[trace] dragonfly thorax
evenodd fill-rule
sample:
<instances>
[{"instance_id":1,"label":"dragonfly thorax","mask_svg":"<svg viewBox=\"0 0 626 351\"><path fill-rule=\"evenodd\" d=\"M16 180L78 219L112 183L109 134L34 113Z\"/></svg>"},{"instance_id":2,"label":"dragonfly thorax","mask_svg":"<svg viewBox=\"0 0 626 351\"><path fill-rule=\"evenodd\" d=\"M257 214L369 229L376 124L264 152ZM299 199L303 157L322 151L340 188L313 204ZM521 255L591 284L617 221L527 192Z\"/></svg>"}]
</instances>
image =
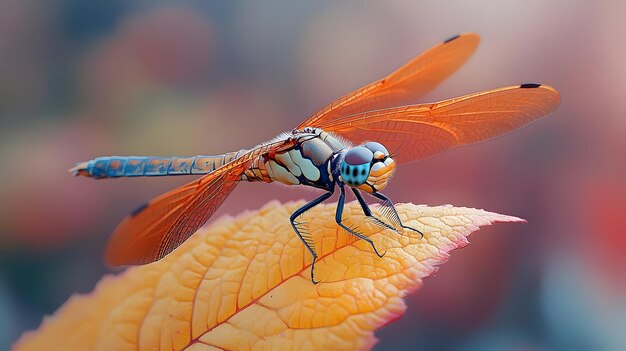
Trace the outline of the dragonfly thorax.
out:
<instances>
[{"instance_id":1,"label":"dragonfly thorax","mask_svg":"<svg viewBox=\"0 0 626 351\"><path fill-rule=\"evenodd\" d=\"M364 144L350 149L346 152L340 165L341 180L349 186L360 189L367 192L372 193L382 190L386 186L387 182L395 170L395 163L388 151L382 144L375 142L369 142Z\"/></svg>"}]
</instances>

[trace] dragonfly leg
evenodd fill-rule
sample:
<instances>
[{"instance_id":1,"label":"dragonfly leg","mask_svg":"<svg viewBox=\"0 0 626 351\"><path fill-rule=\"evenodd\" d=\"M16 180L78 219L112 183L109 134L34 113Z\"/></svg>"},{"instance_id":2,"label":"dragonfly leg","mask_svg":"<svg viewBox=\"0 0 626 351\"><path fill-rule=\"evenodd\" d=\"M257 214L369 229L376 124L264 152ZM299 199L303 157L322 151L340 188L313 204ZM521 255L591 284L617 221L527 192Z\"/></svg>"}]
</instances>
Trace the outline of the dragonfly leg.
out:
<instances>
[{"instance_id":1,"label":"dragonfly leg","mask_svg":"<svg viewBox=\"0 0 626 351\"><path fill-rule=\"evenodd\" d=\"M390 199L383 194L379 192L375 192L371 194L376 197L382 201L381 206L381 210L384 215L390 220L400 226L401 228L410 230L419 233L423 239L424 234L417 229L402 224L401 220L393 203Z\"/></svg>"},{"instance_id":2,"label":"dragonfly leg","mask_svg":"<svg viewBox=\"0 0 626 351\"><path fill-rule=\"evenodd\" d=\"M314 244L309 232L301 226L305 223L301 222L296 222L296 219L307 211L314 207L318 205L330 197L333 193L332 191L322 194L322 195L306 204L297 210L291 215L290 220L292 227L300 239L308 250L312 255L313 259L311 267L311 280L314 285L320 282L314 280L314 271L315 263L317 259L317 255L314 249Z\"/></svg>"},{"instance_id":3,"label":"dragonfly leg","mask_svg":"<svg viewBox=\"0 0 626 351\"><path fill-rule=\"evenodd\" d=\"M358 232L356 227L348 227L342 223L342 219L343 209L345 201L345 192L343 186L339 186L341 191L337 207L336 214L336 223L341 227L352 234L365 241L369 243L372 247L375 253L381 258L385 255L386 252L382 254L379 253L371 239L361 233Z\"/></svg>"},{"instance_id":4,"label":"dragonfly leg","mask_svg":"<svg viewBox=\"0 0 626 351\"><path fill-rule=\"evenodd\" d=\"M351 188L357 199L366 217L370 220L376 225L385 229L393 230L397 233L401 233L396 228L386 223L372 214L372 212L367 203L358 189Z\"/></svg>"}]
</instances>

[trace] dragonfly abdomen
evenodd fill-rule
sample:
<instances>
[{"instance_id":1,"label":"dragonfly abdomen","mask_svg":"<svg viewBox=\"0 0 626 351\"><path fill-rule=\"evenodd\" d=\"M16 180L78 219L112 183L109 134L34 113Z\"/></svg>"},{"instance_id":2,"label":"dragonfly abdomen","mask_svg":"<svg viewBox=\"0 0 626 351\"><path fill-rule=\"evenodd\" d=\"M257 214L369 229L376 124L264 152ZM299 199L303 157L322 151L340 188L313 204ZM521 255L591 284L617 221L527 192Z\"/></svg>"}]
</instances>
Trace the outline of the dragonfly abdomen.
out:
<instances>
[{"instance_id":1,"label":"dragonfly abdomen","mask_svg":"<svg viewBox=\"0 0 626 351\"><path fill-rule=\"evenodd\" d=\"M97 178L132 177L145 176L162 176L185 175L206 174L210 173L239 156L246 150L241 150L236 152L231 152L215 156L173 157L137 156L111 156L99 157L92 160L80 163L69 171L75 175Z\"/></svg>"}]
</instances>

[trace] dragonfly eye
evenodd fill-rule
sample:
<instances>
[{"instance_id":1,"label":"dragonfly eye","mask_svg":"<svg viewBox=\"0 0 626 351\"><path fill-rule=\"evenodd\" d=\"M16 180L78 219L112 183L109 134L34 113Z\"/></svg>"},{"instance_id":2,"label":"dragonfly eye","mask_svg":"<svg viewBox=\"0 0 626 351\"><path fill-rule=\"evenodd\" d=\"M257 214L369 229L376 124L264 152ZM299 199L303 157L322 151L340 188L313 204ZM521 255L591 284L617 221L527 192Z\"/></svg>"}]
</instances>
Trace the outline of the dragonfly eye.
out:
<instances>
[{"instance_id":1,"label":"dragonfly eye","mask_svg":"<svg viewBox=\"0 0 626 351\"><path fill-rule=\"evenodd\" d=\"M342 161L340 166L340 170L343 181L350 186L358 186L365 183L369 175L372 161L374 156L371 150L370 150L365 147L359 146L349 150Z\"/></svg>"},{"instance_id":2,"label":"dragonfly eye","mask_svg":"<svg viewBox=\"0 0 626 351\"><path fill-rule=\"evenodd\" d=\"M369 149L363 146L359 146L351 149L346 153L344 160L348 165L360 165L366 163L370 163L373 159L373 152Z\"/></svg>"}]
</instances>

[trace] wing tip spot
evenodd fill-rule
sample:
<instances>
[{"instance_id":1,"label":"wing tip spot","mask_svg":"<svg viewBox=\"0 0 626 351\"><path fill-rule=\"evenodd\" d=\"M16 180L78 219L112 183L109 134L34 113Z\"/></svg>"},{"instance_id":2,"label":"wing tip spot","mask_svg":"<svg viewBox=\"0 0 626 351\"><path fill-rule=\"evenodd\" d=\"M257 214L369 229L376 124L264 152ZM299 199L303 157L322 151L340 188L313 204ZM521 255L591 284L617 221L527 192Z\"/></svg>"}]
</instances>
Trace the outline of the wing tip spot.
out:
<instances>
[{"instance_id":1,"label":"wing tip spot","mask_svg":"<svg viewBox=\"0 0 626 351\"><path fill-rule=\"evenodd\" d=\"M525 83L520 85L520 88L537 88L541 86L541 84L533 83Z\"/></svg>"},{"instance_id":2,"label":"wing tip spot","mask_svg":"<svg viewBox=\"0 0 626 351\"><path fill-rule=\"evenodd\" d=\"M451 37L447 39L443 42L445 44L450 42L460 37L460 34L458 34L456 35Z\"/></svg>"},{"instance_id":3,"label":"wing tip spot","mask_svg":"<svg viewBox=\"0 0 626 351\"><path fill-rule=\"evenodd\" d=\"M145 203L139 206L131 212L131 216L134 217L140 214L144 209L148 207L149 203Z\"/></svg>"}]
</instances>

